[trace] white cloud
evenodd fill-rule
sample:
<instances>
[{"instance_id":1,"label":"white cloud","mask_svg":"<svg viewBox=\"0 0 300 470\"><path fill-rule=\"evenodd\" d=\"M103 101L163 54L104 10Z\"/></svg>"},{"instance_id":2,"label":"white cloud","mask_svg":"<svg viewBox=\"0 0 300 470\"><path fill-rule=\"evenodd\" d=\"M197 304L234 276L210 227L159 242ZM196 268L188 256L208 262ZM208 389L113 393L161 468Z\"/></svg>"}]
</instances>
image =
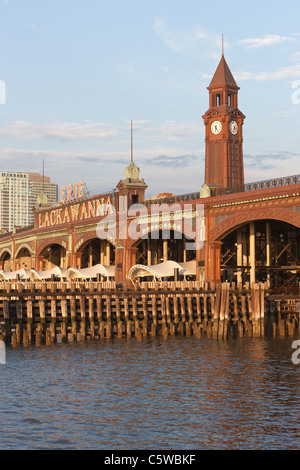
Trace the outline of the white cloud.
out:
<instances>
[{"instance_id":1,"label":"white cloud","mask_svg":"<svg viewBox=\"0 0 300 470\"><path fill-rule=\"evenodd\" d=\"M157 125L153 123L146 123L149 125L139 125L136 130L138 134L152 136L150 137L155 137L156 142L159 141L182 141L199 135L203 129L203 122L180 122L173 120L169 120Z\"/></svg>"},{"instance_id":2,"label":"white cloud","mask_svg":"<svg viewBox=\"0 0 300 470\"><path fill-rule=\"evenodd\" d=\"M263 37L253 38L249 38L242 40L239 41L239 43L247 48L257 48L261 47L270 46L287 42L290 42L294 40L293 38L284 36L276 35L266 35Z\"/></svg>"},{"instance_id":3,"label":"white cloud","mask_svg":"<svg viewBox=\"0 0 300 470\"><path fill-rule=\"evenodd\" d=\"M48 124L39 124L26 121L16 121L5 126L0 127L0 136L8 138L31 140L41 139L52 140L54 139L76 141L83 140L110 140L116 137L124 137L124 141L118 141L120 144L130 140L130 121L124 120L122 124L115 126L111 124L87 122L88 123L60 122L56 122ZM199 135L203 127L203 122L179 122L174 120L170 120L160 123L155 123L148 120L140 120L133 121L134 142L138 138L140 140L147 136L155 137L155 141L181 141Z\"/></svg>"},{"instance_id":4,"label":"white cloud","mask_svg":"<svg viewBox=\"0 0 300 470\"><path fill-rule=\"evenodd\" d=\"M237 81L248 80L263 81L272 80L289 79L296 78L300 77L300 64L279 68L275 70L268 71L262 72L236 72L234 75Z\"/></svg>"},{"instance_id":5,"label":"white cloud","mask_svg":"<svg viewBox=\"0 0 300 470\"><path fill-rule=\"evenodd\" d=\"M16 121L11 124L0 127L0 136L30 139L47 139L56 138L68 140L105 139L115 137L119 135L119 131L113 129L111 125L107 124L89 122L84 124L71 122L56 122L44 125L42 124L33 123L26 121Z\"/></svg>"},{"instance_id":6,"label":"white cloud","mask_svg":"<svg viewBox=\"0 0 300 470\"><path fill-rule=\"evenodd\" d=\"M164 43L173 50L181 54L186 53L188 48L193 44L198 41L206 38L205 34L199 29L199 30L190 31L186 30L179 31L175 29L168 29L164 19L160 18L155 18L154 26L154 30L156 35L163 39Z\"/></svg>"},{"instance_id":7,"label":"white cloud","mask_svg":"<svg viewBox=\"0 0 300 470\"><path fill-rule=\"evenodd\" d=\"M293 109L287 110L283 110L275 111L268 113L272 116L277 117L277 116L286 118L290 118L295 116L298 114L298 110L295 106Z\"/></svg>"},{"instance_id":8,"label":"white cloud","mask_svg":"<svg viewBox=\"0 0 300 470\"><path fill-rule=\"evenodd\" d=\"M284 151L272 152L264 154L257 154L253 155L247 154L244 155L246 182L265 180L273 178L277 178L296 174L299 160L299 153L296 153Z\"/></svg>"},{"instance_id":9,"label":"white cloud","mask_svg":"<svg viewBox=\"0 0 300 470\"><path fill-rule=\"evenodd\" d=\"M204 52L209 55L215 57L215 56L219 57L221 52L221 45L222 41L221 36L208 31L206 31L199 27L189 28L184 28L168 27L164 19L160 17L157 17L154 22L154 31L156 35L162 39L166 46L180 54L190 56L197 58Z\"/></svg>"},{"instance_id":10,"label":"white cloud","mask_svg":"<svg viewBox=\"0 0 300 470\"><path fill-rule=\"evenodd\" d=\"M63 186L79 179L83 179L86 183L91 194L100 194L113 188L124 175L124 170L130 161L130 151L104 151L96 149L62 151L50 149L25 149L5 148L0 150L0 156L2 163L2 171L20 171L41 172L43 158L45 162L45 174L51 177L51 181ZM149 186L149 195L167 190L182 193L198 190L204 166L204 151L193 154L180 154L177 148L162 145L151 149L147 147L140 149L134 161L141 170L141 175Z\"/></svg>"}]
</instances>

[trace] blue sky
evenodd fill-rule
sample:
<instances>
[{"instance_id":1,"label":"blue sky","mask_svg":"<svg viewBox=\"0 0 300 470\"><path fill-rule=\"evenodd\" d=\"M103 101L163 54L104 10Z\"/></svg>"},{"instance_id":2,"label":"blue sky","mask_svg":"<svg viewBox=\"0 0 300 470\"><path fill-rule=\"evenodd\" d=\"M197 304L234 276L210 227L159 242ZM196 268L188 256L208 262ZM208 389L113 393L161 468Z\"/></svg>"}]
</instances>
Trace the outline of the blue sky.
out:
<instances>
[{"instance_id":1,"label":"blue sky","mask_svg":"<svg viewBox=\"0 0 300 470\"><path fill-rule=\"evenodd\" d=\"M298 1L248 2L232 3L232 10L227 2L191 0L111 1L75 0L0 0L0 81L6 85L6 104L0 104L0 170L41 171L44 157L46 174L61 186L84 179L91 194L109 191L124 177L124 169L130 160L130 122L132 118L134 130L134 160L149 187L147 196L166 191L179 194L200 190L204 176L204 127L202 117L208 107L208 86L221 57L221 34L225 36L225 57L239 86L239 108L246 116L244 127L244 157L246 182L299 173L300 139L300 5Z\"/></svg>"}]
</instances>

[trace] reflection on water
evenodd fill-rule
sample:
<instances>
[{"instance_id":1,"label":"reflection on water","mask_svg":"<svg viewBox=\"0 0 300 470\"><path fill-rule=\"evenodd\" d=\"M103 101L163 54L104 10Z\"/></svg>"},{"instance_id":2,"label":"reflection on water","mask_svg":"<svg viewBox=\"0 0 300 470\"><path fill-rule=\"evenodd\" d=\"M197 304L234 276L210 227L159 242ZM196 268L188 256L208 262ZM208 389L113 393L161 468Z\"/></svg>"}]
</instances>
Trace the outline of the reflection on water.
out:
<instances>
[{"instance_id":1,"label":"reflection on water","mask_svg":"<svg viewBox=\"0 0 300 470\"><path fill-rule=\"evenodd\" d=\"M148 339L141 343L134 340L119 340L56 345L52 347L7 349L6 365L0 365L1 401L0 449L7 449L191 449L300 449L298 426L299 421L300 367L291 363L292 339L242 339L219 342L211 340L180 337L174 337L164 341L159 338Z\"/></svg>"}]
</instances>

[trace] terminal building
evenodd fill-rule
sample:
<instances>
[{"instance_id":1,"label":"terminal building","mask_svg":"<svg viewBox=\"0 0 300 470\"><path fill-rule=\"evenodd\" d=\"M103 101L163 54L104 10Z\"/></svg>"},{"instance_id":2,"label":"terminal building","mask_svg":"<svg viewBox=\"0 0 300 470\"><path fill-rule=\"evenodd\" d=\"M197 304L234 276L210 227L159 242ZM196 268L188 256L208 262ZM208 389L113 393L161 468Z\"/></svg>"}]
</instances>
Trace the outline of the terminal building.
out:
<instances>
[{"instance_id":1,"label":"terminal building","mask_svg":"<svg viewBox=\"0 0 300 470\"><path fill-rule=\"evenodd\" d=\"M147 184L141 176L141 172L132 159L125 171L125 177L117 183L114 191L90 197L76 198L59 205L44 204L34 208L33 226L0 235L0 270L15 271L22 268L43 271L58 267L62 269L85 269L99 264L108 267L113 266L115 282L121 282L137 276L157 273L157 279L175 275L172 262L179 263L190 277L216 283L227 280L243 283L269 280L273 288L278 288L299 285L300 259L300 175L291 176L245 184L243 157L243 130L245 115L239 110L238 101L239 88L223 55L208 87L208 108L203 117L205 129L205 179L195 192L182 195L162 194L159 198L145 199Z\"/></svg>"}]
</instances>

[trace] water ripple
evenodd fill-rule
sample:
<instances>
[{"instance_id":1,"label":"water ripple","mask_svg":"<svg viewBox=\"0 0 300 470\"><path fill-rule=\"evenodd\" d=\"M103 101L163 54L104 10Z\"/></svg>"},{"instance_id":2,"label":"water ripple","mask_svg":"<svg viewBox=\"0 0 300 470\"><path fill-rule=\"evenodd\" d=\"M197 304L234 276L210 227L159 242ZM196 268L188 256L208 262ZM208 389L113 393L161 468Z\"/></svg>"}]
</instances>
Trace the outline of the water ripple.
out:
<instances>
[{"instance_id":1,"label":"water ripple","mask_svg":"<svg viewBox=\"0 0 300 470\"><path fill-rule=\"evenodd\" d=\"M300 393L299 388L299 367L291 363L291 338L230 340L225 342L176 337L164 341L159 338L138 342L134 340L118 340L57 345L52 347L7 349L7 365L1 365L1 390L0 415L1 449L211 449L300 449L298 425Z\"/></svg>"}]
</instances>

